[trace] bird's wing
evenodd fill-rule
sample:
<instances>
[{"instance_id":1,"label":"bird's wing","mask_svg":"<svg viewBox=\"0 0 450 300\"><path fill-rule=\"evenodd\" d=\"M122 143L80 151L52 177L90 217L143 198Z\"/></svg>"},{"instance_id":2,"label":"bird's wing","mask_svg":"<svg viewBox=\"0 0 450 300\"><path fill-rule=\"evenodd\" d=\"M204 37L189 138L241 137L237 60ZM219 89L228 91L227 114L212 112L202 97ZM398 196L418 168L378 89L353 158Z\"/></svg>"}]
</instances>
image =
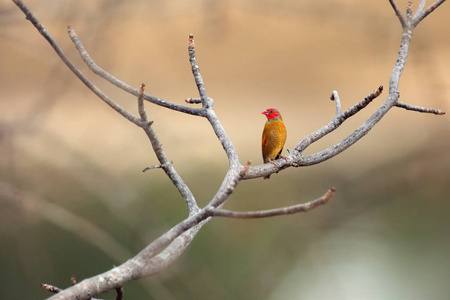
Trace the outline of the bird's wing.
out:
<instances>
[{"instance_id":1,"label":"bird's wing","mask_svg":"<svg viewBox=\"0 0 450 300\"><path fill-rule=\"evenodd\" d=\"M266 137L265 130L264 129L262 136L262 151L264 162L266 158L265 155L266 139Z\"/></svg>"}]
</instances>

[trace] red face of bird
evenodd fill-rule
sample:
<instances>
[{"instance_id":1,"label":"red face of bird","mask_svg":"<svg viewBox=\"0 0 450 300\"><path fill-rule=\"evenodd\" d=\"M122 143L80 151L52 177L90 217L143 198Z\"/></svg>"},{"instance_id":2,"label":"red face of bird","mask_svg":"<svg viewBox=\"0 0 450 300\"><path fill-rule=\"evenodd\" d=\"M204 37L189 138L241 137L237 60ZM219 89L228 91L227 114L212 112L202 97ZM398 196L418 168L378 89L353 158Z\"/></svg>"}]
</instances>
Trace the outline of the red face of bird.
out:
<instances>
[{"instance_id":1,"label":"red face of bird","mask_svg":"<svg viewBox=\"0 0 450 300\"><path fill-rule=\"evenodd\" d=\"M265 115L266 115L266 116L268 120L272 120L275 119L275 118L280 116L280 114L278 110L273 108L269 108L267 109L261 113Z\"/></svg>"}]
</instances>

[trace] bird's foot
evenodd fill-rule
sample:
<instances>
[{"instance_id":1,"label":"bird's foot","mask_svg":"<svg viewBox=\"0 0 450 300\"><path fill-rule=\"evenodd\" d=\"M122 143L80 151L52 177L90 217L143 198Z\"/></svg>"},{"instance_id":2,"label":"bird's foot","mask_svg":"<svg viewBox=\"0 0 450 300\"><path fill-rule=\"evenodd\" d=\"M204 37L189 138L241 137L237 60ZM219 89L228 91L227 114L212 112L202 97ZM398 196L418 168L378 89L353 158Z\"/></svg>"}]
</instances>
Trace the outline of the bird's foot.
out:
<instances>
[{"instance_id":1,"label":"bird's foot","mask_svg":"<svg viewBox=\"0 0 450 300\"><path fill-rule=\"evenodd\" d=\"M288 158L286 158L288 157L280 154L278 157L284 159L286 162Z\"/></svg>"},{"instance_id":2,"label":"bird's foot","mask_svg":"<svg viewBox=\"0 0 450 300\"><path fill-rule=\"evenodd\" d=\"M270 163L276 166L276 167L280 167L279 166L276 162L275 160L271 159L270 158L269 163Z\"/></svg>"}]
</instances>

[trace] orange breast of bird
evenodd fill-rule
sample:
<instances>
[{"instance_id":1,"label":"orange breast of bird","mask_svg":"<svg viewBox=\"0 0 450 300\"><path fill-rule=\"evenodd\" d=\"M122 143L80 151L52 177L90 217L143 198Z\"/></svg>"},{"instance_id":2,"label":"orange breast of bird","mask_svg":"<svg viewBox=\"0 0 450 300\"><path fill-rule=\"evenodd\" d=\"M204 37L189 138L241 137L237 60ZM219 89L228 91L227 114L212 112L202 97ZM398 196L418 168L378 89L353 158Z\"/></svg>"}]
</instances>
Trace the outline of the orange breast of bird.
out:
<instances>
[{"instance_id":1,"label":"orange breast of bird","mask_svg":"<svg viewBox=\"0 0 450 300\"><path fill-rule=\"evenodd\" d=\"M262 152L264 163L277 159L281 153L285 143L287 137L287 133L286 128L281 117L273 120L268 120L265 124L262 137Z\"/></svg>"}]
</instances>

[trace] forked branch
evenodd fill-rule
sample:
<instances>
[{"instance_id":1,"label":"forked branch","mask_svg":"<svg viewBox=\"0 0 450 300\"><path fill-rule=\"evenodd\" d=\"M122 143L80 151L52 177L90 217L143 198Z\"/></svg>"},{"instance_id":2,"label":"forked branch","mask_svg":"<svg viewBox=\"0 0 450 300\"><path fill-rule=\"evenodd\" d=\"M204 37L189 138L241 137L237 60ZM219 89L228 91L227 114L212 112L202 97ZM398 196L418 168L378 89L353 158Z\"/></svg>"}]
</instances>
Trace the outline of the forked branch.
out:
<instances>
[{"instance_id":1,"label":"forked branch","mask_svg":"<svg viewBox=\"0 0 450 300\"><path fill-rule=\"evenodd\" d=\"M381 86L361 101L342 113L340 96L334 91L331 99L335 101L336 113L330 123L315 131L300 141L285 159L280 159L274 164L267 164L251 167L249 161L245 166L241 165L237 151L215 113L213 99L208 97L195 53L195 44L193 35L189 35L188 46L189 59L192 73L198 90L199 98L189 98L185 101L190 104L202 104L202 108L195 108L158 98L145 92L144 83L137 89L121 81L98 66L87 52L74 30L69 25L68 34L83 60L93 72L114 85L137 97L138 117L127 111L100 90L80 72L64 53L45 28L34 16L21 0L13 0L26 16L53 48L64 62L84 84L113 109L128 120L144 130L160 164L143 170L158 168L163 169L186 203L189 213L188 217L155 240L138 254L121 265L101 274L85 280L55 295L50 299L87 299L106 291L120 288L129 281L152 275L164 269L180 256L203 226L207 224L213 217L248 218L261 218L305 212L329 202L335 191L333 187L320 198L306 203L261 211L239 212L228 210L222 208L242 180L257 178L271 174L292 166L296 167L317 164L336 156L354 144L371 130L394 105L405 109L441 115L446 112L434 109L412 106L398 101L399 95L399 81L405 65L414 29L424 18L446 0L439 0L425 10L426 1L422 0L416 13L412 16L412 6L408 5L405 18L394 0L389 0L400 22L403 32L398 57L389 80L389 94L370 117L346 138L334 145L316 153L306 155L302 154L310 145L334 131L348 119L363 109L380 96L383 90ZM156 105L187 114L203 117L208 120L228 159L229 166L222 182L215 195L202 210L198 205L196 199L167 156L147 114L144 104L144 100Z\"/></svg>"}]
</instances>

